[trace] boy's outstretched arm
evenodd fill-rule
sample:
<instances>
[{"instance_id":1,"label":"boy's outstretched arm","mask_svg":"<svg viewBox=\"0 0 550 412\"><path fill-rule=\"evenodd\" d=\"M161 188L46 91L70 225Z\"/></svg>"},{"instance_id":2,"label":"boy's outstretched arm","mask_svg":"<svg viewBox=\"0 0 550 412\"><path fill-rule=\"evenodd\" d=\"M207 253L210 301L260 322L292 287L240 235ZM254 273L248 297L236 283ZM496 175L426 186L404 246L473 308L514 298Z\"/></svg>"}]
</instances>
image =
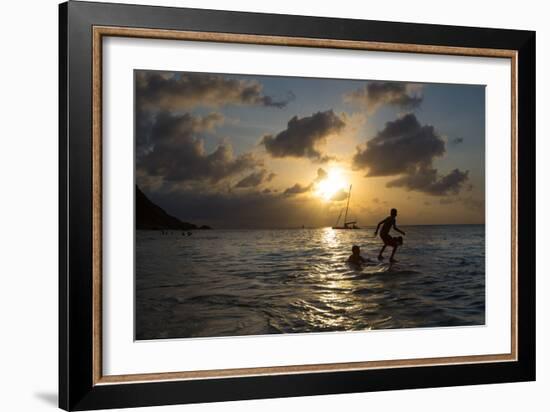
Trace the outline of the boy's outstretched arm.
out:
<instances>
[{"instance_id":1,"label":"boy's outstretched arm","mask_svg":"<svg viewBox=\"0 0 550 412\"><path fill-rule=\"evenodd\" d=\"M383 220L380 222L379 222L375 231L375 234L373 235L377 236L379 229L380 225L384 223L385 221L385 219Z\"/></svg>"},{"instance_id":2,"label":"boy's outstretched arm","mask_svg":"<svg viewBox=\"0 0 550 412\"><path fill-rule=\"evenodd\" d=\"M393 225L393 229L402 234L402 235L406 235L404 234L406 233L398 228L397 227L395 223Z\"/></svg>"}]
</instances>

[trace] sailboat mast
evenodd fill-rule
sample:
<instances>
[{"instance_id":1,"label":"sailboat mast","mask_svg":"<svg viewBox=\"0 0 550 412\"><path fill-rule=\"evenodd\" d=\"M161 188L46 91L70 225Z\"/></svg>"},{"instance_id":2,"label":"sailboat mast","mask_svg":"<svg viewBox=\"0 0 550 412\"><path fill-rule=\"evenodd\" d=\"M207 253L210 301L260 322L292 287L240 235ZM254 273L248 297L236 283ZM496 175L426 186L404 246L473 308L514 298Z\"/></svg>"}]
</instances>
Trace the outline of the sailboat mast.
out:
<instances>
[{"instance_id":1,"label":"sailboat mast","mask_svg":"<svg viewBox=\"0 0 550 412\"><path fill-rule=\"evenodd\" d=\"M344 210L340 210L340 212L337 219L335 226L338 226L339 221L341 217L341 215L343 211Z\"/></svg>"},{"instance_id":2,"label":"sailboat mast","mask_svg":"<svg viewBox=\"0 0 550 412\"><path fill-rule=\"evenodd\" d=\"M347 218L349 205L351 194L352 185L350 185L349 193L348 196L346 209L344 221L344 227L347 223Z\"/></svg>"}]
</instances>

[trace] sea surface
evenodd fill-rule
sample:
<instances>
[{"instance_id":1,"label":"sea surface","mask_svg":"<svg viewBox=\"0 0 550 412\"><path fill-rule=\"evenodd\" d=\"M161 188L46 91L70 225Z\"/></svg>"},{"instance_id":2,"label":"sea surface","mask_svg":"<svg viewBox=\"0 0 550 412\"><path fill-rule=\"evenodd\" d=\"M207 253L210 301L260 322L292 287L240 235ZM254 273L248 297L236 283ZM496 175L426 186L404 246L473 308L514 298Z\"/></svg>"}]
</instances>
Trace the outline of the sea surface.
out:
<instances>
[{"instance_id":1,"label":"sea surface","mask_svg":"<svg viewBox=\"0 0 550 412\"><path fill-rule=\"evenodd\" d=\"M213 230L193 231L191 236L181 232L136 231L136 320L136 339L207 337L360 330L480 325L485 324L485 225L441 225L437 226L402 226L406 233L404 244L396 253L398 263L388 264L391 248L386 248L384 262L376 260L382 242L373 236L374 228L356 230L310 229L270 230ZM360 267L347 264L353 244L360 245L362 255L373 261Z\"/></svg>"}]
</instances>

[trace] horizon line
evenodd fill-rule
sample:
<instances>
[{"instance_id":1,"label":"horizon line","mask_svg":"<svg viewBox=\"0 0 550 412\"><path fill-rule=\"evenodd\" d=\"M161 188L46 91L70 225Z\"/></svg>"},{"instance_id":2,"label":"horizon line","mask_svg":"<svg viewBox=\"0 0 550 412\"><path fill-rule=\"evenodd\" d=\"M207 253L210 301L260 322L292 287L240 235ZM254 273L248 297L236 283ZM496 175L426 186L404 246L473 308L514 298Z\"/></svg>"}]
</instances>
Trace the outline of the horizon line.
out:
<instances>
[{"instance_id":1,"label":"horizon line","mask_svg":"<svg viewBox=\"0 0 550 412\"><path fill-rule=\"evenodd\" d=\"M302 226L258 227L216 227L214 223L207 226L212 226L212 230L294 230L317 229L323 229L332 228L332 226L308 226L306 225ZM485 225L485 222L481 223L448 223L426 224L399 224L399 227L431 226L476 226ZM334 229L337 230L359 230L376 228L376 224L370 224L356 229ZM158 230L177 231L182 229L134 229L137 230ZM186 229L187 231L198 230L202 230L204 229Z\"/></svg>"}]
</instances>

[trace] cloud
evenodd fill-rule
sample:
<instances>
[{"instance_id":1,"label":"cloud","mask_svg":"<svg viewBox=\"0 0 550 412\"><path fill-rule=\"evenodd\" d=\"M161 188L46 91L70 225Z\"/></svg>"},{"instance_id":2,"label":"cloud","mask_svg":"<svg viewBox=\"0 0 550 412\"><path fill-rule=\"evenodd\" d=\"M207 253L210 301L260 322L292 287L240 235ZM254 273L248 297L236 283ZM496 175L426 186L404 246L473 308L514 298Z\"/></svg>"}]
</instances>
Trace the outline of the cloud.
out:
<instances>
[{"instance_id":1,"label":"cloud","mask_svg":"<svg viewBox=\"0 0 550 412\"><path fill-rule=\"evenodd\" d=\"M339 133L345 126L345 122L331 110L323 112L318 112L310 116L299 118L295 116L288 121L287 128L276 135L264 135L261 142L265 147L266 151L273 157L278 158L290 157L307 158L319 161L325 161L330 158L319 150L318 146L325 143L328 136Z\"/></svg>"},{"instance_id":2,"label":"cloud","mask_svg":"<svg viewBox=\"0 0 550 412\"><path fill-rule=\"evenodd\" d=\"M368 176L389 176L407 172L412 167L420 165L430 165L434 157L441 156L445 153L445 142L436 132L433 126L421 125L414 114L407 114L393 121L387 122L384 129L378 132L376 136L367 142L365 148L359 148L353 158L353 167L357 170L368 168Z\"/></svg>"},{"instance_id":3,"label":"cloud","mask_svg":"<svg viewBox=\"0 0 550 412\"><path fill-rule=\"evenodd\" d=\"M331 201L340 201L347 200L348 196L348 191L344 190L345 189L341 189L338 191L333 195L330 198Z\"/></svg>"},{"instance_id":4,"label":"cloud","mask_svg":"<svg viewBox=\"0 0 550 412\"><path fill-rule=\"evenodd\" d=\"M265 169L260 169L262 170L252 172L248 175L239 181L235 186L237 188L245 188L256 187L260 185L265 182L270 182L275 176L275 174L269 172Z\"/></svg>"},{"instance_id":5,"label":"cloud","mask_svg":"<svg viewBox=\"0 0 550 412\"><path fill-rule=\"evenodd\" d=\"M300 227L304 224L308 226L329 226L335 217L330 207L314 198L286 196L281 193L262 191L236 191L230 192L210 191L206 187L205 191L184 189L180 190L146 192L149 198L164 209L170 214L183 220L197 224L208 224L216 229L227 228L267 228Z\"/></svg>"},{"instance_id":6,"label":"cloud","mask_svg":"<svg viewBox=\"0 0 550 412\"><path fill-rule=\"evenodd\" d=\"M202 132L211 130L223 121L223 117L216 112L202 117L189 114L175 115L165 112L160 112L157 116L151 129L148 141L150 148L146 153L137 158L137 167L142 174L161 177L166 181L182 182L192 180L207 180L214 183L252 169L263 164L250 153L234 156L232 150L232 146L228 143L220 143L210 154L206 151L203 140L199 137Z\"/></svg>"},{"instance_id":7,"label":"cloud","mask_svg":"<svg viewBox=\"0 0 550 412\"><path fill-rule=\"evenodd\" d=\"M315 190L317 184L327 177L327 172L322 168L318 168L317 175L308 185L297 183L290 187L284 190L283 195L286 196L293 196L306 193L311 192ZM342 189L332 195L328 200L336 202L342 201L348 199L348 190Z\"/></svg>"},{"instance_id":8,"label":"cloud","mask_svg":"<svg viewBox=\"0 0 550 412\"><path fill-rule=\"evenodd\" d=\"M322 180L327 177L328 173L322 168L318 168L317 173L317 179L316 177L315 181L318 182Z\"/></svg>"},{"instance_id":9,"label":"cloud","mask_svg":"<svg viewBox=\"0 0 550 412\"><path fill-rule=\"evenodd\" d=\"M367 141L365 146L359 147L352 161L353 168L357 170L368 169L367 176L401 176L387 183L387 187L403 187L408 190L413 190L439 196L451 193L458 193L468 179L468 171L462 171L455 169L445 175L441 175L432 165L435 158L443 156L446 152L445 142L432 125L421 125L414 114L409 113L385 124L385 128L378 132L375 137Z\"/></svg>"},{"instance_id":10,"label":"cloud","mask_svg":"<svg viewBox=\"0 0 550 412\"><path fill-rule=\"evenodd\" d=\"M446 205L455 203L457 199L449 198L444 198L446 197L442 198L441 198L439 202L442 205Z\"/></svg>"},{"instance_id":11,"label":"cloud","mask_svg":"<svg viewBox=\"0 0 550 412\"><path fill-rule=\"evenodd\" d=\"M374 112L383 105L390 105L409 110L417 107L422 103L423 97L420 92L421 88L420 85L397 82L390 82L368 81L365 86L352 92L348 93L344 95L344 101L350 103L358 105L364 108L370 113Z\"/></svg>"},{"instance_id":12,"label":"cloud","mask_svg":"<svg viewBox=\"0 0 550 412\"><path fill-rule=\"evenodd\" d=\"M455 169L445 175L440 176L437 170L429 167L419 167L410 171L405 175L387 183L387 187L403 187L408 190L420 191L432 195L441 196L451 194L458 194L467 180L469 172Z\"/></svg>"},{"instance_id":13,"label":"cloud","mask_svg":"<svg viewBox=\"0 0 550 412\"><path fill-rule=\"evenodd\" d=\"M288 92L286 98L278 100L263 93L263 86L258 81L237 79L222 75L205 73L171 72L143 71L136 71L136 99L138 110L183 110L198 106L209 107L218 107L229 104L238 105L251 105L282 108L295 98L293 92Z\"/></svg>"},{"instance_id":14,"label":"cloud","mask_svg":"<svg viewBox=\"0 0 550 412\"><path fill-rule=\"evenodd\" d=\"M478 199L470 196L468 197L457 197L441 198L439 202L442 205L447 205L452 204L461 203L467 208L476 211L484 211L485 203L483 199Z\"/></svg>"},{"instance_id":15,"label":"cloud","mask_svg":"<svg viewBox=\"0 0 550 412\"><path fill-rule=\"evenodd\" d=\"M307 185L303 185L299 183L297 183L290 187L284 190L283 194L288 196L291 195L295 195L305 193L310 191L314 188L315 184L321 181L327 177L328 173L322 168L317 168L317 175L313 181Z\"/></svg>"},{"instance_id":16,"label":"cloud","mask_svg":"<svg viewBox=\"0 0 550 412\"><path fill-rule=\"evenodd\" d=\"M474 210L480 211L484 210L485 206L485 204L484 200L477 199L470 196L470 197L465 198L461 198L460 201L467 207Z\"/></svg>"},{"instance_id":17,"label":"cloud","mask_svg":"<svg viewBox=\"0 0 550 412\"><path fill-rule=\"evenodd\" d=\"M293 195L305 193L310 191L313 185L311 184L305 186L298 183L297 183L292 186L284 190L284 195Z\"/></svg>"}]
</instances>

